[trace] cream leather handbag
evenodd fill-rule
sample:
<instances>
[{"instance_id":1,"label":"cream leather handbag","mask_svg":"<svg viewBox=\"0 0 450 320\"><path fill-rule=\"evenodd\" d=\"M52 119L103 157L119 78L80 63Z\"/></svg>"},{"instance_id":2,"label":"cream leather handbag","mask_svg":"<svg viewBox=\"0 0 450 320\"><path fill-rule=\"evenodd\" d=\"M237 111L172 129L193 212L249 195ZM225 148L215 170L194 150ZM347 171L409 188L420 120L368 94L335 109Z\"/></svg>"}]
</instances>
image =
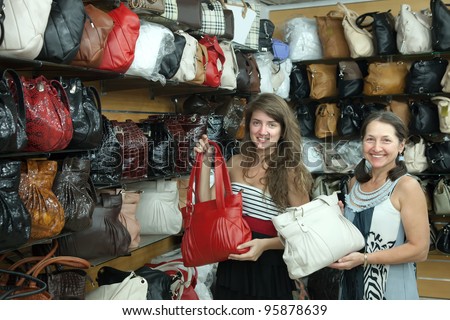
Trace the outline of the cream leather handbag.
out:
<instances>
[{"instance_id":1,"label":"cream leather handbag","mask_svg":"<svg viewBox=\"0 0 450 320\"><path fill-rule=\"evenodd\" d=\"M402 3L400 12L396 19L395 28L397 32L397 36L396 40L397 44L397 48L400 53L405 54L426 53L432 51L431 24L431 17L428 16L420 12L413 12L410 5Z\"/></svg>"},{"instance_id":2,"label":"cream leather handbag","mask_svg":"<svg viewBox=\"0 0 450 320\"><path fill-rule=\"evenodd\" d=\"M225 56L225 61L223 67L222 75L221 77L220 88L231 90L235 90L237 87L237 75L239 70L238 67L236 57L234 50L233 45L231 41L221 41L219 44L223 51Z\"/></svg>"},{"instance_id":3,"label":"cream leather handbag","mask_svg":"<svg viewBox=\"0 0 450 320\"><path fill-rule=\"evenodd\" d=\"M364 57L373 56L375 51L374 48L373 36L370 32L357 26L356 21L359 15L354 11L348 9L345 5L341 3L336 3L339 9L344 12L344 16L342 24L344 31L344 35L347 41L350 52L352 58Z\"/></svg>"},{"instance_id":4,"label":"cream leather handbag","mask_svg":"<svg viewBox=\"0 0 450 320\"><path fill-rule=\"evenodd\" d=\"M190 81L194 79L197 71L197 62L196 58L198 42L195 38L186 32L177 29L176 33L184 37L186 41L185 47L184 47L180 63L180 66L176 74L170 79L175 81L184 82Z\"/></svg>"},{"instance_id":5,"label":"cream leather handbag","mask_svg":"<svg viewBox=\"0 0 450 320\"><path fill-rule=\"evenodd\" d=\"M442 91L448 93L450 93L450 61L449 63L446 70L444 75L441 81Z\"/></svg>"},{"instance_id":6,"label":"cream leather handbag","mask_svg":"<svg viewBox=\"0 0 450 320\"><path fill-rule=\"evenodd\" d=\"M431 101L436 104L438 108L439 118L439 130L443 133L450 133L450 102L450 98L443 96L436 96L431 98Z\"/></svg>"},{"instance_id":7,"label":"cream leather handbag","mask_svg":"<svg viewBox=\"0 0 450 320\"><path fill-rule=\"evenodd\" d=\"M130 275L123 280L122 282L99 286L99 287L87 293L85 297L86 300L147 300L148 285L149 285L146 279L142 277L137 275L133 272L130 272Z\"/></svg>"},{"instance_id":8,"label":"cream leather handbag","mask_svg":"<svg viewBox=\"0 0 450 320\"><path fill-rule=\"evenodd\" d=\"M288 208L285 212L271 219L285 247L283 255L283 259L287 266L290 278L295 279L307 276L312 273L327 266L348 254L352 252L358 251L365 246L365 240L363 236L353 223L344 217L338 204L337 192L327 196L323 195L304 205L297 207Z\"/></svg>"},{"instance_id":9,"label":"cream leather handbag","mask_svg":"<svg viewBox=\"0 0 450 320\"><path fill-rule=\"evenodd\" d=\"M439 214L446 215L450 213L450 185L446 184L444 179L442 177L438 182L434 190L433 195L433 206L434 212L435 214Z\"/></svg>"},{"instance_id":10,"label":"cream leather handbag","mask_svg":"<svg viewBox=\"0 0 450 320\"><path fill-rule=\"evenodd\" d=\"M33 0L23 0L19 1L9 0L5 0L3 4L4 6L4 40L0 46L0 56L12 57L22 59L35 59L40 53L44 43L44 36L53 0L43 0L39 1Z\"/></svg>"},{"instance_id":11,"label":"cream leather handbag","mask_svg":"<svg viewBox=\"0 0 450 320\"><path fill-rule=\"evenodd\" d=\"M423 138L417 135L418 136L410 136L406 144L404 152L405 163L407 168L408 172L413 174L418 173L425 171L429 167L425 153L426 146Z\"/></svg>"}]
</instances>

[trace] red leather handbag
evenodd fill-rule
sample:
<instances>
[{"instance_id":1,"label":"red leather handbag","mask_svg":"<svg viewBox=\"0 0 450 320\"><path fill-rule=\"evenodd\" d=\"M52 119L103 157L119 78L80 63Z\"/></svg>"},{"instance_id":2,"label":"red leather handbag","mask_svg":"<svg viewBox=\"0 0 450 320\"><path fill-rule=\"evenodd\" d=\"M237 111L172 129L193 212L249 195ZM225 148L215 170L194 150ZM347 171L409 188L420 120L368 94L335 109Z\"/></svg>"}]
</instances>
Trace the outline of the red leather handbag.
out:
<instances>
[{"instance_id":1,"label":"red leather handbag","mask_svg":"<svg viewBox=\"0 0 450 320\"><path fill-rule=\"evenodd\" d=\"M22 76L21 79L23 89L26 111L26 131L28 139L28 144L24 151L42 151L46 152L65 149L70 142L73 136L73 125L70 113L69 101L65 91L61 83L56 80L47 80L44 76L40 76L34 79L27 79Z\"/></svg>"},{"instance_id":2,"label":"red leather handbag","mask_svg":"<svg viewBox=\"0 0 450 320\"><path fill-rule=\"evenodd\" d=\"M199 266L227 260L230 253L245 253L249 249L238 250L237 246L252 239L251 231L249 226L243 218L242 211L242 193L232 194L230 179L225 160L219 146L214 142L210 140L209 144L213 146L215 151L215 161L214 163L216 199L203 202L199 202L197 198L195 204L193 203L192 194L194 190L194 183L198 187L203 158L203 154L197 154L195 166L193 167L191 172L187 194L186 207L182 208L184 231L181 244L181 250L183 261L185 266Z\"/></svg>"},{"instance_id":3,"label":"red leather handbag","mask_svg":"<svg viewBox=\"0 0 450 320\"><path fill-rule=\"evenodd\" d=\"M218 40L216 36L203 35L201 39L198 42L206 47L208 55L208 61L206 67L206 76L205 80L203 84L212 87L219 87L221 79L223 68L225 61L225 56L223 51L219 44ZM218 62L218 61L220 61L220 68Z\"/></svg>"},{"instance_id":4,"label":"red leather handbag","mask_svg":"<svg viewBox=\"0 0 450 320\"><path fill-rule=\"evenodd\" d=\"M138 15L130 10L122 1L119 7L109 12L108 15L114 20L114 27L108 36L101 63L99 69L109 70L122 73L126 72L131 65L134 59L135 47L139 35L140 23Z\"/></svg>"}]
</instances>

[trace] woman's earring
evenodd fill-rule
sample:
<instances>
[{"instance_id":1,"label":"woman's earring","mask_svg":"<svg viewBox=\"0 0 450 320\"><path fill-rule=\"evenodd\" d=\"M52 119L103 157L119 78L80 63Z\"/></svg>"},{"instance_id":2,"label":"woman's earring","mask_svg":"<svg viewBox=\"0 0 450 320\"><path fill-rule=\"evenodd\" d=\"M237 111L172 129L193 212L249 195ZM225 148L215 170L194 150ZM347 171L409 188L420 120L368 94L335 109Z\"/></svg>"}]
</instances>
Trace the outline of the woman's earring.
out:
<instances>
[{"instance_id":1,"label":"woman's earring","mask_svg":"<svg viewBox=\"0 0 450 320\"><path fill-rule=\"evenodd\" d=\"M399 153L398 156L398 161L405 161L405 159L403 155Z\"/></svg>"}]
</instances>

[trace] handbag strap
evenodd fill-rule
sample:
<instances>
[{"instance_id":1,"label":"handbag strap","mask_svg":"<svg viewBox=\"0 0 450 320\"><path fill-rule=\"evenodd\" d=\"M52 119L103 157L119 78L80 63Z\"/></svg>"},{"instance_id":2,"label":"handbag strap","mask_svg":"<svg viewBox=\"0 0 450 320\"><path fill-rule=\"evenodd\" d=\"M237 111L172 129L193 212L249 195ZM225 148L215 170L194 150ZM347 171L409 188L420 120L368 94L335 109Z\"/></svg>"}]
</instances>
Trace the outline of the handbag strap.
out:
<instances>
[{"instance_id":1,"label":"handbag strap","mask_svg":"<svg viewBox=\"0 0 450 320\"><path fill-rule=\"evenodd\" d=\"M20 77L17 72L12 69L5 69L3 72L2 77L6 82L8 84L7 81L8 75L10 76L13 84L13 88L16 94L16 99L18 106L17 112L18 118L23 122L21 123L26 123L26 115L23 89L22 84ZM2 18L1 8L0 9L0 22ZM1 37L3 37L3 30L2 28L0 37ZM3 27L3 23L1 21L1 27ZM0 46L2 39L0 39ZM11 86L7 86L11 88Z\"/></svg>"},{"instance_id":2,"label":"handbag strap","mask_svg":"<svg viewBox=\"0 0 450 320\"><path fill-rule=\"evenodd\" d=\"M364 24L364 20L369 17L373 18L377 13L380 13L377 11L373 11L375 12L370 12L360 15L356 18L356 24L359 28L363 29L372 26L373 22L373 21L368 24Z\"/></svg>"},{"instance_id":3,"label":"handbag strap","mask_svg":"<svg viewBox=\"0 0 450 320\"><path fill-rule=\"evenodd\" d=\"M2 0L0 0L0 45L3 43L5 30L4 29L4 22L5 18L4 9L5 8L4 1Z\"/></svg>"},{"instance_id":4,"label":"handbag strap","mask_svg":"<svg viewBox=\"0 0 450 320\"><path fill-rule=\"evenodd\" d=\"M211 140L207 140L209 144L214 147L215 157L214 164L215 184L216 202L219 208L224 208L225 206L224 197L225 199L225 194L228 195L232 194L231 184L229 175L228 170L226 166L225 160L223 156L220 148L217 143ZM197 196L198 193L201 169L203 164L204 153L197 153L195 164L191 171L187 193L187 198L186 207L189 214L192 214L193 204L192 199L194 191ZM195 183L195 189L193 188Z\"/></svg>"},{"instance_id":5,"label":"handbag strap","mask_svg":"<svg viewBox=\"0 0 450 320\"><path fill-rule=\"evenodd\" d=\"M34 284L31 290L23 291L26 287L21 287L16 285L9 289L8 288L3 292L0 293L0 300L8 300L22 298L27 297L44 292L47 288L47 284L42 280L36 277L22 272L18 272L13 270L0 269L0 275L14 276L15 278L19 278L22 284L26 280L28 280ZM22 291L18 293L13 293L18 290Z\"/></svg>"}]
</instances>

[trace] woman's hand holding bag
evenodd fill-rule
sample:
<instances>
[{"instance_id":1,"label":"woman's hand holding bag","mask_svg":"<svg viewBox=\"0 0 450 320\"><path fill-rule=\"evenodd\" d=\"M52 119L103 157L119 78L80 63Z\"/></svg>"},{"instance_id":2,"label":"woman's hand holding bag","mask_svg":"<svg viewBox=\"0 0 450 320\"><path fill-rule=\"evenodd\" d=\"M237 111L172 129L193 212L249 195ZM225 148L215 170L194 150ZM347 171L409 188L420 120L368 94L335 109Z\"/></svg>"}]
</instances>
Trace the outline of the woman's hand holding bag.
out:
<instances>
[{"instance_id":1,"label":"woman's hand holding bag","mask_svg":"<svg viewBox=\"0 0 450 320\"><path fill-rule=\"evenodd\" d=\"M202 202L196 199L196 203L193 203L192 194L194 190L198 193L198 189L200 177L201 167L203 163L203 153L197 153L196 162L191 171L187 195L186 207L182 209L184 229L184 234L182 238L181 249L184 265L189 267L194 266L199 266L227 260L230 253L238 254L246 251L236 249L237 246L252 239L250 228L243 218L242 213L242 193L232 194L230 179L224 158L219 146L214 142L209 139L209 144L214 147L215 153L214 169L215 175L215 185L216 199Z\"/></svg>"}]
</instances>

